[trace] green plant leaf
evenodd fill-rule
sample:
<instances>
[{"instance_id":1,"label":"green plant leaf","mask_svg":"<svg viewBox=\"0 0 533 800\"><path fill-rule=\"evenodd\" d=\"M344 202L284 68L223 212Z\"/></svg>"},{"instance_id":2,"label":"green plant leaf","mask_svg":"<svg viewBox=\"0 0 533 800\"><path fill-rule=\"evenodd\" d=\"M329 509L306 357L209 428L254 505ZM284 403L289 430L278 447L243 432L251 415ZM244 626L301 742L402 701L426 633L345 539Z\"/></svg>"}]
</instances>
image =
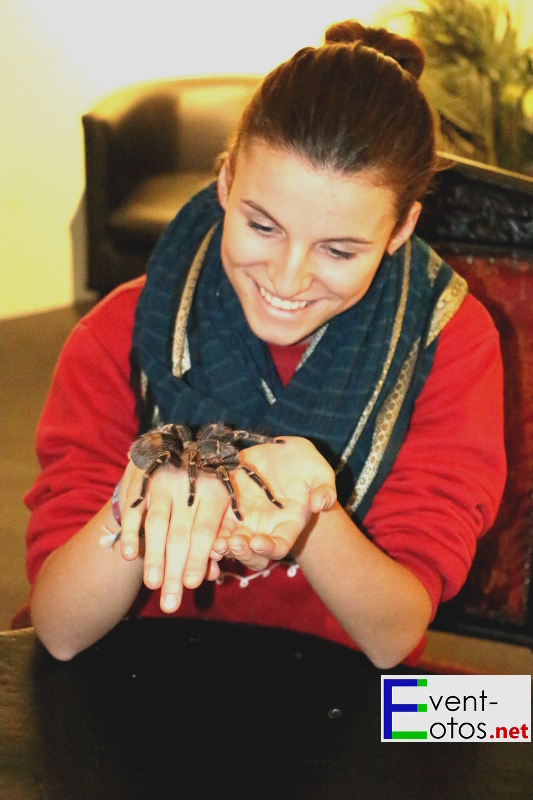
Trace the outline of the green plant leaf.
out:
<instances>
[{"instance_id":1,"label":"green plant leaf","mask_svg":"<svg viewBox=\"0 0 533 800\"><path fill-rule=\"evenodd\" d=\"M426 55L426 68L420 82L429 101L449 124L456 127L459 134L478 142L488 161L509 169L530 169L533 158L530 133L533 129L532 113L526 110L524 99L533 87L533 45L520 49L518 35L509 10L500 0L421 0L421 7L406 12L412 22L414 37L421 45Z\"/></svg>"}]
</instances>

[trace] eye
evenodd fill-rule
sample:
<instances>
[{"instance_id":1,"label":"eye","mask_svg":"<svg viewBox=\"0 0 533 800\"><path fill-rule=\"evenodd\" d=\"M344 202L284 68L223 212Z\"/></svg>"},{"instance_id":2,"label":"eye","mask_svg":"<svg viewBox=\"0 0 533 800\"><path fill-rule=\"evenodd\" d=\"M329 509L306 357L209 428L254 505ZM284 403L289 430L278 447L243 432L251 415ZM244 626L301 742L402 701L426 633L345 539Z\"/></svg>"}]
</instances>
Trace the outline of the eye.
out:
<instances>
[{"instance_id":1,"label":"eye","mask_svg":"<svg viewBox=\"0 0 533 800\"><path fill-rule=\"evenodd\" d=\"M341 260L349 260L355 257L357 255L351 251L345 251L335 247L330 246L326 246L326 250L329 255L336 259Z\"/></svg>"},{"instance_id":2,"label":"eye","mask_svg":"<svg viewBox=\"0 0 533 800\"><path fill-rule=\"evenodd\" d=\"M252 220L248 220L247 225L252 229L264 234L269 234L274 232L274 227L270 225L264 225Z\"/></svg>"}]
</instances>

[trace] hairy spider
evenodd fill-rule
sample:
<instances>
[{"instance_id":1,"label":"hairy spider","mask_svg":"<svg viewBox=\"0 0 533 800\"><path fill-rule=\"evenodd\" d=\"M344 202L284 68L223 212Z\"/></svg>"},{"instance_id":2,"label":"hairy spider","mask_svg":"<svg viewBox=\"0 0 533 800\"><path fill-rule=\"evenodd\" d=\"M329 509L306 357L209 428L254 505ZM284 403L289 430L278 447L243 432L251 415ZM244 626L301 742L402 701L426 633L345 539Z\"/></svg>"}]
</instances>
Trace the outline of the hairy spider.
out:
<instances>
[{"instance_id":1,"label":"hairy spider","mask_svg":"<svg viewBox=\"0 0 533 800\"><path fill-rule=\"evenodd\" d=\"M283 508L283 504L276 500L262 478L249 467L238 460L239 446L268 443L283 443L282 439L274 438L243 430L233 430L219 423L215 423L201 429L195 441L188 428L182 425L168 424L158 427L140 436L133 444L129 452L129 457L138 468L144 470L144 475L140 495L131 507L139 505L145 497L149 480L155 471L166 463L188 470L189 484L188 506L192 506L195 496L197 470L215 474L223 483L230 497L232 509L237 519L242 522L243 517L238 508L235 493L228 473L240 467L263 490L270 501L279 508Z\"/></svg>"}]
</instances>

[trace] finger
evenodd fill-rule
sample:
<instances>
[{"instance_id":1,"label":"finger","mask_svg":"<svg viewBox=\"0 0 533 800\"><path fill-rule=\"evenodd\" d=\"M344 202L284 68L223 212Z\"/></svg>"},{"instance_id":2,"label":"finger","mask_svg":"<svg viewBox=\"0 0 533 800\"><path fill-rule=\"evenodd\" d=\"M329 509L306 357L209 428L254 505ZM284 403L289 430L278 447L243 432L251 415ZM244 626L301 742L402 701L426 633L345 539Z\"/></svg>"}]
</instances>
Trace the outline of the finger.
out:
<instances>
[{"instance_id":1,"label":"finger","mask_svg":"<svg viewBox=\"0 0 533 800\"><path fill-rule=\"evenodd\" d=\"M252 532L241 526L234 535L231 536L228 542L231 554L251 570L259 571L267 567L270 559L266 556L260 553L256 553L251 549L249 544Z\"/></svg>"},{"instance_id":2,"label":"finger","mask_svg":"<svg viewBox=\"0 0 533 800\"><path fill-rule=\"evenodd\" d=\"M189 550L191 531L194 520L194 515L196 508L187 509L174 507L169 523L166 540L164 580L161 587L161 598L160 605L162 610L168 613L176 611L181 603L183 592L183 576Z\"/></svg>"},{"instance_id":3,"label":"finger","mask_svg":"<svg viewBox=\"0 0 533 800\"><path fill-rule=\"evenodd\" d=\"M210 581L215 581L220 575L220 568L218 564L215 560L211 559L209 561L208 567L205 578Z\"/></svg>"},{"instance_id":4,"label":"finger","mask_svg":"<svg viewBox=\"0 0 533 800\"><path fill-rule=\"evenodd\" d=\"M258 572L262 571L268 568L268 566L270 563L270 559L260 555L256 554L252 554L246 561L240 563L244 563L247 568L253 571Z\"/></svg>"},{"instance_id":5,"label":"finger","mask_svg":"<svg viewBox=\"0 0 533 800\"><path fill-rule=\"evenodd\" d=\"M226 511L222 520L218 534L218 538L223 538L227 540L237 528L239 524L229 503L228 504Z\"/></svg>"},{"instance_id":6,"label":"finger","mask_svg":"<svg viewBox=\"0 0 533 800\"><path fill-rule=\"evenodd\" d=\"M236 530L228 539L228 545L231 555L237 556L240 560L241 556L246 556L250 555L249 541L253 535L253 531L241 524Z\"/></svg>"},{"instance_id":7,"label":"finger","mask_svg":"<svg viewBox=\"0 0 533 800\"><path fill-rule=\"evenodd\" d=\"M170 496L166 495L148 496L148 508L144 524L145 536L144 581L146 586L151 589L161 588L165 572L165 554L171 509Z\"/></svg>"},{"instance_id":8,"label":"finger","mask_svg":"<svg viewBox=\"0 0 533 800\"><path fill-rule=\"evenodd\" d=\"M299 521L292 520L288 520L277 525L269 536L260 535L256 535L252 537L249 543L250 549L255 553L262 555L267 555L272 560L278 560L283 558L289 553L300 533L302 527Z\"/></svg>"},{"instance_id":9,"label":"finger","mask_svg":"<svg viewBox=\"0 0 533 800\"><path fill-rule=\"evenodd\" d=\"M218 561L229 553L228 537L223 537L219 535L219 537L213 543L210 554L210 557Z\"/></svg>"},{"instance_id":10,"label":"finger","mask_svg":"<svg viewBox=\"0 0 533 800\"><path fill-rule=\"evenodd\" d=\"M139 537L147 507L147 499L135 507L131 507L139 496L142 484L143 473L133 466L130 461L123 477L121 484L119 503L123 508L121 516L121 527L120 546L122 556L127 560L133 560L139 555Z\"/></svg>"},{"instance_id":11,"label":"finger","mask_svg":"<svg viewBox=\"0 0 533 800\"><path fill-rule=\"evenodd\" d=\"M213 501L209 503L199 502L191 531L190 546L184 569L183 583L188 588L196 588L203 580L206 574L211 550L216 539L223 515L225 511L225 506L219 505Z\"/></svg>"},{"instance_id":12,"label":"finger","mask_svg":"<svg viewBox=\"0 0 533 800\"><path fill-rule=\"evenodd\" d=\"M262 534L254 534L249 541L249 547L251 552L271 559L274 555L276 550L276 544L271 536Z\"/></svg>"},{"instance_id":13,"label":"finger","mask_svg":"<svg viewBox=\"0 0 533 800\"><path fill-rule=\"evenodd\" d=\"M317 513L332 508L336 501L336 492L334 488L328 484L324 484L314 488L311 492L309 500L309 508L312 513Z\"/></svg>"}]
</instances>

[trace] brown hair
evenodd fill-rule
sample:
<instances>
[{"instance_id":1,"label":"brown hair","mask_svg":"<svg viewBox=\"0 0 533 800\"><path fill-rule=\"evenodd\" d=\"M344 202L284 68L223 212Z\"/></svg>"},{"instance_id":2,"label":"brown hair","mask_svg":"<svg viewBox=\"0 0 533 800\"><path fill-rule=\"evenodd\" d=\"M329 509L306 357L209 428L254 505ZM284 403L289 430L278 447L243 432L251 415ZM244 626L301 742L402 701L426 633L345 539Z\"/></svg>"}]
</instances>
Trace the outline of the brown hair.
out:
<instances>
[{"instance_id":1,"label":"brown hair","mask_svg":"<svg viewBox=\"0 0 533 800\"><path fill-rule=\"evenodd\" d=\"M270 72L256 91L244 112L234 143L232 159L233 165L240 144L255 137L303 157L316 167L334 169L351 175L367 169L380 185L390 187L396 198L398 226L402 224L411 206L425 191L436 170L436 161L432 112L416 81L424 69L424 55L415 43L383 29L367 28L352 20L333 25L327 30L324 45L318 48L306 47Z\"/></svg>"}]
</instances>

